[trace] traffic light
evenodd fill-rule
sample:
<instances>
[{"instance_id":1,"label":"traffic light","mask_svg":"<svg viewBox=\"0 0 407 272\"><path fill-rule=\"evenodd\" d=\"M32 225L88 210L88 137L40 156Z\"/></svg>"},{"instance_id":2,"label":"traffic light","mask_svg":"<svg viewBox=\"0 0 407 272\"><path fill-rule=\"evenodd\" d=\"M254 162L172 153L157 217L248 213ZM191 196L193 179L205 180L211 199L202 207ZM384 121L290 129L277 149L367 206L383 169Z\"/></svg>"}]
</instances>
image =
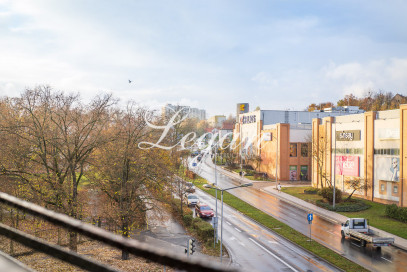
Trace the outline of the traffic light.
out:
<instances>
[{"instance_id":1,"label":"traffic light","mask_svg":"<svg viewBox=\"0 0 407 272\"><path fill-rule=\"evenodd\" d=\"M191 255L195 252L195 239L189 239L189 251Z\"/></svg>"}]
</instances>

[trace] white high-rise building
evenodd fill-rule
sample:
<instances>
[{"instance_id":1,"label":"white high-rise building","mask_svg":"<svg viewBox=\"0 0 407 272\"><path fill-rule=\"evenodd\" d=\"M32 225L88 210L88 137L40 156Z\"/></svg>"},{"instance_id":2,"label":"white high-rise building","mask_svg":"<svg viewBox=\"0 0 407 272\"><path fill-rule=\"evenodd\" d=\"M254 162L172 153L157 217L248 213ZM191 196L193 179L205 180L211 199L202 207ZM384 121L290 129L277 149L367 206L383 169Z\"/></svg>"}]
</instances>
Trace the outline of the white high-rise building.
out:
<instances>
[{"instance_id":1,"label":"white high-rise building","mask_svg":"<svg viewBox=\"0 0 407 272\"><path fill-rule=\"evenodd\" d=\"M195 118L199 120L205 120L206 118L206 111L203 109L193 108L189 106L178 105L174 105L167 103L162 109L162 114L163 118L167 118L171 116L176 112L181 109L185 113L187 113L189 118Z\"/></svg>"}]
</instances>

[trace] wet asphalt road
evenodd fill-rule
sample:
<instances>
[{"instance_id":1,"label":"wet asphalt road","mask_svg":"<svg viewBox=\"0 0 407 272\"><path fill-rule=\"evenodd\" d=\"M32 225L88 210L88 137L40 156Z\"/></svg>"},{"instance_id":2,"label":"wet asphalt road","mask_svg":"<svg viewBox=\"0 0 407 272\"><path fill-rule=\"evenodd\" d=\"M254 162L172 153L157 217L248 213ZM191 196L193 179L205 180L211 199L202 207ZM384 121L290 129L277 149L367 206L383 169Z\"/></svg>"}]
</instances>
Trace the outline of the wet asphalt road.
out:
<instances>
[{"instance_id":1,"label":"wet asphalt road","mask_svg":"<svg viewBox=\"0 0 407 272\"><path fill-rule=\"evenodd\" d=\"M407 271L407 252L392 246L390 247L384 247L379 251L369 245L365 248L361 247L357 241L342 239L340 233L340 225L315 214L312 226L312 238L351 260L372 271ZM252 188L239 188L241 189L228 191L229 192L278 219L283 222L304 234L309 236L309 226L306 217L308 212L290 204L260 190ZM198 165L196 169L199 174L206 179L211 182L215 181L214 169L205 162ZM232 178L226 175L219 174L219 171L217 177L218 187L225 188L238 185L236 178Z\"/></svg>"},{"instance_id":2,"label":"wet asphalt road","mask_svg":"<svg viewBox=\"0 0 407 272\"><path fill-rule=\"evenodd\" d=\"M225 204L224 203L223 210L224 217L223 222L223 235L221 235L221 202L218 201L219 232L218 237L223 237L223 242L227 247L233 261L231 265L238 267L243 271L291 271L295 272L300 271L340 271L329 264L315 257L293 244L279 237L269 230L258 225L258 224ZM199 198L201 202L209 204L216 211L215 200L216 199L203 192L197 190L196 194ZM237 190L244 190L241 187Z\"/></svg>"}]
</instances>

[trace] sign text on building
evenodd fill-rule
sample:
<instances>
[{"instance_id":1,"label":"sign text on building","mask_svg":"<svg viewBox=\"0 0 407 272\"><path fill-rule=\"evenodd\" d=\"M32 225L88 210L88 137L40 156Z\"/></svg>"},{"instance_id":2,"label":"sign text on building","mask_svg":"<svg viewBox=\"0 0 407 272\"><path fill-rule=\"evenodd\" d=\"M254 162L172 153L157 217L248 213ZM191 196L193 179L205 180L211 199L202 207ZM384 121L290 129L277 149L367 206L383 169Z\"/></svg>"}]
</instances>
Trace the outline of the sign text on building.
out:
<instances>
[{"instance_id":1,"label":"sign text on building","mask_svg":"<svg viewBox=\"0 0 407 272\"><path fill-rule=\"evenodd\" d=\"M336 134L336 140L339 141L356 141L361 140L361 134L360 130L350 130L348 131L337 131Z\"/></svg>"},{"instance_id":2,"label":"sign text on building","mask_svg":"<svg viewBox=\"0 0 407 272\"><path fill-rule=\"evenodd\" d=\"M241 119L241 123L244 124L255 123L256 121L256 115L252 115L248 116L242 116Z\"/></svg>"},{"instance_id":3,"label":"sign text on building","mask_svg":"<svg viewBox=\"0 0 407 272\"><path fill-rule=\"evenodd\" d=\"M342 175L355 177L359 177L359 157L357 156L336 156L336 171L335 171L337 175Z\"/></svg>"}]
</instances>

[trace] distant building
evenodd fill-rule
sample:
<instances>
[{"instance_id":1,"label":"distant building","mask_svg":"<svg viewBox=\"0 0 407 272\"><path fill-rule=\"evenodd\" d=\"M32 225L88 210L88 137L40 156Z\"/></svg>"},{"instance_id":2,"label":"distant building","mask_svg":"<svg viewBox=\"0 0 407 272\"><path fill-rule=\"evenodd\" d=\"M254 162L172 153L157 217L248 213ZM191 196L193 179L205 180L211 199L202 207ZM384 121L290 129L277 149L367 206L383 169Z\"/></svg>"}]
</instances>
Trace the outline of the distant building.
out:
<instances>
[{"instance_id":1,"label":"distant building","mask_svg":"<svg viewBox=\"0 0 407 272\"><path fill-rule=\"evenodd\" d=\"M326 187L331 181L338 188L348 193L354 191L349 185L350 180L360 180L361 184L365 184L366 188L355 191L355 195L369 200L386 204L396 204L403 207L407 207L407 104L402 104L398 110L373 111L360 114L333 117L317 118L313 120L312 133L312 139L315 155L312 159L312 185L317 188Z\"/></svg>"},{"instance_id":2,"label":"distant building","mask_svg":"<svg viewBox=\"0 0 407 272\"><path fill-rule=\"evenodd\" d=\"M231 136L232 139L232 135L234 127L234 122L232 122L224 121L222 126L219 130L219 137L221 138L225 136L225 135L229 133Z\"/></svg>"},{"instance_id":3,"label":"distant building","mask_svg":"<svg viewBox=\"0 0 407 272\"><path fill-rule=\"evenodd\" d=\"M206 118L206 111L202 109L195 108L191 108L190 106L177 105L173 105L168 103L166 105L162 107L162 117L165 119L169 118L176 112L181 109L182 109L183 113L188 114L188 118L195 118L199 120L205 120Z\"/></svg>"},{"instance_id":4,"label":"distant building","mask_svg":"<svg viewBox=\"0 0 407 272\"><path fill-rule=\"evenodd\" d=\"M256 170L267 173L268 176L273 177L277 176L279 180L311 180L311 167L310 146L312 130L312 122L314 118L319 118L332 117L353 114L361 112L358 107L338 107L310 112L306 111L259 110L250 112L239 115L239 122L235 124L234 133L234 138L238 141L242 143L243 148L237 151L246 161L254 167L259 167ZM249 160L257 156L261 158L261 162L257 165Z\"/></svg>"},{"instance_id":5,"label":"distant building","mask_svg":"<svg viewBox=\"0 0 407 272\"><path fill-rule=\"evenodd\" d=\"M365 110L361 109L357 106L342 106L344 107L338 106L340 107L336 107L324 108L324 110L314 110L314 112L341 112L347 114L354 114L363 113L364 111Z\"/></svg>"},{"instance_id":6,"label":"distant building","mask_svg":"<svg viewBox=\"0 0 407 272\"><path fill-rule=\"evenodd\" d=\"M210 117L207 121L210 127L218 128L222 127L223 123L226 119L226 116L222 115L217 115Z\"/></svg>"}]
</instances>

